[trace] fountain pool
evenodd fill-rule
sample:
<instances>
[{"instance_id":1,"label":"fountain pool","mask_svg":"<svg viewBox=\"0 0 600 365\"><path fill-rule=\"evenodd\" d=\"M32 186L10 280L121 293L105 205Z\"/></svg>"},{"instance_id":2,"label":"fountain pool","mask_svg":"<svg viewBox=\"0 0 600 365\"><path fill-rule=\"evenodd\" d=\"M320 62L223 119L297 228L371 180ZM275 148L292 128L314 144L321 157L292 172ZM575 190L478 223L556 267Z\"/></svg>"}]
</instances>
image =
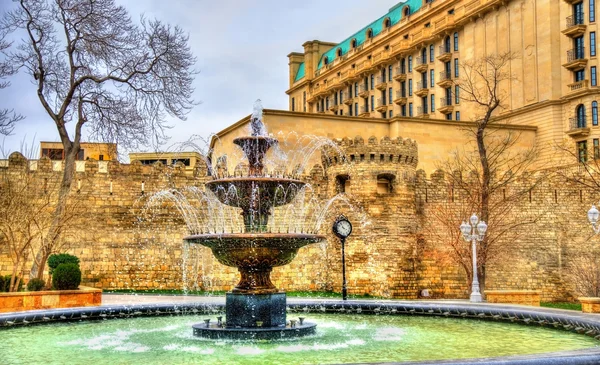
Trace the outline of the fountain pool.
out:
<instances>
[{"instance_id":1,"label":"fountain pool","mask_svg":"<svg viewBox=\"0 0 600 365\"><path fill-rule=\"evenodd\" d=\"M303 315L319 323L316 335L291 340L259 341L216 341L197 338L190 333L189 327L206 317L201 315L139 318L98 322L68 323L58 325L28 327L10 330L2 341L2 358L4 364L26 364L30 363L63 364L67 358L72 363L119 364L141 363L146 364L291 364L319 364L393 362L424 360L464 359L516 355L528 355L556 351L571 351L596 347L599 343L592 338L547 328L521 326L495 322L414 316L407 316L307 313Z\"/></svg>"}]
</instances>

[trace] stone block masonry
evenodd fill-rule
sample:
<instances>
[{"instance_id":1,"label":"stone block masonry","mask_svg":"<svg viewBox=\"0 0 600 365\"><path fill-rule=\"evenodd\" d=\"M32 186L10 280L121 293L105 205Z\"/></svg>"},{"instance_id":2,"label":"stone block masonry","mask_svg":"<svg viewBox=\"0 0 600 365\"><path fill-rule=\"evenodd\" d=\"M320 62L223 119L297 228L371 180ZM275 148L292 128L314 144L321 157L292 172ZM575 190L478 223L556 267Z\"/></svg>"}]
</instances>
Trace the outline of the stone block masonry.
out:
<instances>
[{"instance_id":1,"label":"stone block masonry","mask_svg":"<svg viewBox=\"0 0 600 365\"><path fill-rule=\"evenodd\" d=\"M416 169L420 158L416 143L410 139L368 138L357 137L338 141L342 154L331 149L323 153L322 164L314 167L302 177L311 185L318 196L332 205L319 233L328 235L327 242L302 248L291 265L275 268L271 277L276 286L288 291L341 290L341 246L329 229L337 214L346 214L354 224L354 231L346 243L348 293L398 298L418 298L422 289L428 289L433 298L468 298L469 284L466 271L453 258L452 248L427 228L436 225L436 213L443 209L460 209L462 198L439 171L429 176ZM88 160L78 163L72 197L84 205L88 219L85 227L77 227L64 237L68 251L81 259L82 284L104 289L182 289L184 280L207 290L230 290L237 282L238 274L234 268L220 265L206 247L194 247L186 253L182 240L188 233L185 223L173 205L166 203L157 208L150 220L140 213L147 197L158 191L192 186L203 190L205 182L211 178L205 165L189 171L179 165L171 167ZM503 252L487 264L486 290L540 290L542 301L574 299L574 294L566 279L569 265L578 253L591 250L597 243L587 223L585 213L598 197L596 191L567 183L559 177L554 176L537 185L518 202L510 214L536 221L524 230L502 242ZM49 160L29 161L12 154L10 160L0 163L0 174L14 180L25 170L43 185L48 178L61 178L60 165ZM0 245L0 274L10 274L11 259L4 245ZM184 262L196 275L184 278L182 269ZM529 183L523 180L521 188Z\"/></svg>"}]
</instances>

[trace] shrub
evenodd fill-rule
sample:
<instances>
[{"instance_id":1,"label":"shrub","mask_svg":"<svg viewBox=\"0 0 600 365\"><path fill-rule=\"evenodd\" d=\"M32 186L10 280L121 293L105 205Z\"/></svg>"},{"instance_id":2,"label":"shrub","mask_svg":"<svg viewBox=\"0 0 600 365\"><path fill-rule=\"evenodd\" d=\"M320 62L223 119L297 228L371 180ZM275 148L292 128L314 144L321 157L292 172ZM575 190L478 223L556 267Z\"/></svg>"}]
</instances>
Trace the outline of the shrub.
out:
<instances>
[{"instance_id":1,"label":"shrub","mask_svg":"<svg viewBox=\"0 0 600 365\"><path fill-rule=\"evenodd\" d=\"M65 253L60 254L56 254L50 255L47 261L49 269L49 275L53 275L54 270L61 264L71 263L79 265L80 260L76 256Z\"/></svg>"},{"instance_id":2,"label":"shrub","mask_svg":"<svg viewBox=\"0 0 600 365\"><path fill-rule=\"evenodd\" d=\"M10 284L12 276L11 275L8 275L4 276L0 276L0 292L8 292L10 288ZM16 291L21 291L23 286L23 282L21 280ZM18 275L15 279L15 281L19 279Z\"/></svg>"},{"instance_id":3,"label":"shrub","mask_svg":"<svg viewBox=\"0 0 600 365\"><path fill-rule=\"evenodd\" d=\"M41 279L35 278L34 278L30 280L27 285L27 290L30 291L38 291L42 290L45 286L45 281Z\"/></svg>"},{"instance_id":4,"label":"shrub","mask_svg":"<svg viewBox=\"0 0 600 365\"><path fill-rule=\"evenodd\" d=\"M52 278L52 283L54 288L58 290L68 290L77 289L81 281L81 271L78 265L74 263L64 263L57 266L54 270Z\"/></svg>"}]
</instances>

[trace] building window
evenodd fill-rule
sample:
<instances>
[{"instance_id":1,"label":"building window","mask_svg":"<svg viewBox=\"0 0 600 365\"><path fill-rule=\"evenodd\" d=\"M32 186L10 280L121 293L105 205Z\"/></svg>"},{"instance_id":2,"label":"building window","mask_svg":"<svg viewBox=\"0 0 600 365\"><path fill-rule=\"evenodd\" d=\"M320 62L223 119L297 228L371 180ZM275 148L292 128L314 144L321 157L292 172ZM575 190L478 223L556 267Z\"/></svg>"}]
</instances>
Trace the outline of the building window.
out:
<instances>
[{"instance_id":1,"label":"building window","mask_svg":"<svg viewBox=\"0 0 600 365\"><path fill-rule=\"evenodd\" d=\"M433 95L430 95L431 100L430 101L430 106L432 114L434 111L435 113L435 95L431 94Z\"/></svg>"},{"instance_id":2,"label":"building window","mask_svg":"<svg viewBox=\"0 0 600 365\"><path fill-rule=\"evenodd\" d=\"M577 146L578 160L581 164L587 162L587 141L583 141L577 142Z\"/></svg>"},{"instance_id":3,"label":"building window","mask_svg":"<svg viewBox=\"0 0 600 365\"><path fill-rule=\"evenodd\" d=\"M383 119L387 119L387 113L386 112L382 112L381 114Z\"/></svg>"},{"instance_id":4,"label":"building window","mask_svg":"<svg viewBox=\"0 0 600 365\"><path fill-rule=\"evenodd\" d=\"M386 90L382 90L381 94L382 98L381 97L382 101L382 105L386 105L387 100L386 95Z\"/></svg>"},{"instance_id":5,"label":"building window","mask_svg":"<svg viewBox=\"0 0 600 365\"><path fill-rule=\"evenodd\" d=\"M411 73L412 71L412 56L408 56L408 72Z\"/></svg>"},{"instance_id":6,"label":"building window","mask_svg":"<svg viewBox=\"0 0 600 365\"><path fill-rule=\"evenodd\" d=\"M413 104L411 103L409 103L409 117L412 117L413 115Z\"/></svg>"},{"instance_id":7,"label":"building window","mask_svg":"<svg viewBox=\"0 0 600 365\"><path fill-rule=\"evenodd\" d=\"M373 34L373 33L372 29L368 29L366 33L366 38L368 39L372 38Z\"/></svg>"},{"instance_id":8,"label":"building window","mask_svg":"<svg viewBox=\"0 0 600 365\"><path fill-rule=\"evenodd\" d=\"M406 117L406 105L402 105L401 108L401 116Z\"/></svg>"},{"instance_id":9,"label":"building window","mask_svg":"<svg viewBox=\"0 0 600 365\"><path fill-rule=\"evenodd\" d=\"M452 113L449 113L444 116L446 116L446 120L452 120Z\"/></svg>"},{"instance_id":10,"label":"building window","mask_svg":"<svg viewBox=\"0 0 600 365\"><path fill-rule=\"evenodd\" d=\"M389 18L386 18L384 21L383 26L384 24L384 28L389 28L391 26L391 22Z\"/></svg>"},{"instance_id":11,"label":"building window","mask_svg":"<svg viewBox=\"0 0 600 365\"><path fill-rule=\"evenodd\" d=\"M591 66L590 70L591 76L591 86L597 86L597 77L596 66Z\"/></svg>"},{"instance_id":12,"label":"building window","mask_svg":"<svg viewBox=\"0 0 600 365\"><path fill-rule=\"evenodd\" d=\"M353 116L353 107L354 106L350 105L348 110L349 114L349 116Z\"/></svg>"},{"instance_id":13,"label":"building window","mask_svg":"<svg viewBox=\"0 0 600 365\"><path fill-rule=\"evenodd\" d=\"M574 41L574 55L575 59L583 59L585 58L584 49L585 51L584 44L584 38L585 37L581 36L580 37L574 38L573 43Z\"/></svg>"},{"instance_id":14,"label":"building window","mask_svg":"<svg viewBox=\"0 0 600 365\"><path fill-rule=\"evenodd\" d=\"M595 22L595 0L589 0L589 21L590 23Z\"/></svg>"},{"instance_id":15,"label":"building window","mask_svg":"<svg viewBox=\"0 0 600 365\"><path fill-rule=\"evenodd\" d=\"M400 62L400 73L402 74L406 73L406 60L404 57Z\"/></svg>"},{"instance_id":16,"label":"building window","mask_svg":"<svg viewBox=\"0 0 600 365\"><path fill-rule=\"evenodd\" d=\"M416 63L420 64L426 64L427 62L427 48L423 48L421 52L421 60Z\"/></svg>"},{"instance_id":17,"label":"building window","mask_svg":"<svg viewBox=\"0 0 600 365\"><path fill-rule=\"evenodd\" d=\"M305 109L307 109L306 102L306 91L304 91L303 94L303 110L304 112L308 111Z\"/></svg>"},{"instance_id":18,"label":"building window","mask_svg":"<svg viewBox=\"0 0 600 365\"><path fill-rule=\"evenodd\" d=\"M342 52L343 53L341 48L338 48L337 51L337 56L340 57L342 56Z\"/></svg>"},{"instance_id":19,"label":"building window","mask_svg":"<svg viewBox=\"0 0 600 365\"><path fill-rule=\"evenodd\" d=\"M456 111L455 114L455 119L456 121L460 121L460 111Z\"/></svg>"},{"instance_id":20,"label":"building window","mask_svg":"<svg viewBox=\"0 0 600 365\"><path fill-rule=\"evenodd\" d=\"M291 107L292 111L295 111L295 99L293 96L291 99Z\"/></svg>"},{"instance_id":21,"label":"building window","mask_svg":"<svg viewBox=\"0 0 600 365\"><path fill-rule=\"evenodd\" d=\"M355 114L356 116L360 115L358 113L358 103L356 103L354 104L355 110Z\"/></svg>"},{"instance_id":22,"label":"building window","mask_svg":"<svg viewBox=\"0 0 600 365\"><path fill-rule=\"evenodd\" d=\"M428 114L428 100L426 96L424 97L422 97L422 110L423 114Z\"/></svg>"},{"instance_id":23,"label":"building window","mask_svg":"<svg viewBox=\"0 0 600 365\"><path fill-rule=\"evenodd\" d=\"M374 88L374 74L371 74L370 77L370 89L373 90Z\"/></svg>"},{"instance_id":24,"label":"building window","mask_svg":"<svg viewBox=\"0 0 600 365\"><path fill-rule=\"evenodd\" d=\"M451 44L450 37L448 36L446 36L444 40L443 46L444 48L444 52L446 53L450 53L451 48Z\"/></svg>"},{"instance_id":25,"label":"building window","mask_svg":"<svg viewBox=\"0 0 600 365\"><path fill-rule=\"evenodd\" d=\"M357 46L357 41L356 39L352 39L351 44L352 49L355 49Z\"/></svg>"},{"instance_id":26,"label":"building window","mask_svg":"<svg viewBox=\"0 0 600 365\"><path fill-rule=\"evenodd\" d=\"M583 81L585 78L584 73L584 69L582 69L575 72L575 82Z\"/></svg>"},{"instance_id":27,"label":"building window","mask_svg":"<svg viewBox=\"0 0 600 365\"><path fill-rule=\"evenodd\" d=\"M392 82L393 78L393 67L394 66L390 65L388 67L388 81Z\"/></svg>"},{"instance_id":28,"label":"building window","mask_svg":"<svg viewBox=\"0 0 600 365\"><path fill-rule=\"evenodd\" d=\"M104 155L100 154L99 157L99 161L103 161L104 159Z\"/></svg>"},{"instance_id":29,"label":"building window","mask_svg":"<svg viewBox=\"0 0 600 365\"><path fill-rule=\"evenodd\" d=\"M592 125L594 126L598 126L598 105L597 101L593 101L592 104Z\"/></svg>"},{"instance_id":30,"label":"building window","mask_svg":"<svg viewBox=\"0 0 600 365\"><path fill-rule=\"evenodd\" d=\"M455 78L458 78L459 76L459 62L458 58L455 58L454 61L454 74Z\"/></svg>"},{"instance_id":31,"label":"building window","mask_svg":"<svg viewBox=\"0 0 600 365\"><path fill-rule=\"evenodd\" d=\"M402 81L404 82L401 82L401 97L406 97L406 82Z\"/></svg>"},{"instance_id":32,"label":"building window","mask_svg":"<svg viewBox=\"0 0 600 365\"><path fill-rule=\"evenodd\" d=\"M329 64L329 60L327 56L325 56L323 61L324 65L328 65Z\"/></svg>"},{"instance_id":33,"label":"building window","mask_svg":"<svg viewBox=\"0 0 600 365\"><path fill-rule=\"evenodd\" d=\"M595 160L600 159L600 140L598 139L593 139L593 146L594 158Z\"/></svg>"},{"instance_id":34,"label":"building window","mask_svg":"<svg viewBox=\"0 0 600 365\"><path fill-rule=\"evenodd\" d=\"M393 112L391 109L389 112L389 118L392 118L393 116Z\"/></svg>"},{"instance_id":35,"label":"building window","mask_svg":"<svg viewBox=\"0 0 600 365\"><path fill-rule=\"evenodd\" d=\"M380 194L387 194L392 193L393 182L395 178L395 176L391 174L381 174L377 176L377 193Z\"/></svg>"},{"instance_id":36,"label":"building window","mask_svg":"<svg viewBox=\"0 0 600 365\"><path fill-rule=\"evenodd\" d=\"M354 95L357 96L359 92L358 90L359 88L358 82L355 82L354 87Z\"/></svg>"},{"instance_id":37,"label":"building window","mask_svg":"<svg viewBox=\"0 0 600 365\"><path fill-rule=\"evenodd\" d=\"M458 32L455 32L453 37L454 43L454 51L458 51L459 50L459 46L458 41L459 43L459 37Z\"/></svg>"},{"instance_id":38,"label":"building window","mask_svg":"<svg viewBox=\"0 0 600 365\"><path fill-rule=\"evenodd\" d=\"M412 96L412 90L413 92L412 83L412 79L409 79L408 82L408 95L411 96Z\"/></svg>"},{"instance_id":39,"label":"building window","mask_svg":"<svg viewBox=\"0 0 600 365\"><path fill-rule=\"evenodd\" d=\"M342 104L343 102L343 90L340 90L339 93L339 103Z\"/></svg>"},{"instance_id":40,"label":"building window","mask_svg":"<svg viewBox=\"0 0 600 365\"><path fill-rule=\"evenodd\" d=\"M329 97L326 97L325 102L325 110L324 108L325 112L327 110L329 110Z\"/></svg>"},{"instance_id":41,"label":"building window","mask_svg":"<svg viewBox=\"0 0 600 365\"><path fill-rule=\"evenodd\" d=\"M349 192L350 184L350 180L349 175L337 175L336 178L335 183L336 191L339 195L339 193L344 193Z\"/></svg>"},{"instance_id":42,"label":"building window","mask_svg":"<svg viewBox=\"0 0 600 365\"><path fill-rule=\"evenodd\" d=\"M460 102L460 95L459 97L460 87L457 85L455 85L455 104L459 104Z\"/></svg>"},{"instance_id":43,"label":"building window","mask_svg":"<svg viewBox=\"0 0 600 365\"><path fill-rule=\"evenodd\" d=\"M429 48L430 62L434 62L434 46L432 43Z\"/></svg>"},{"instance_id":44,"label":"building window","mask_svg":"<svg viewBox=\"0 0 600 365\"><path fill-rule=\"evenodd\" d=\"M590 57L595 57L596 55L596 45L595 32L590 32Z\"/></svg>"},{"instance_id":45,"label":"building window","mask_svg":"<svg viewBox=\"0 0 600 365\"><path fill-rule=\"evenodd\" d=\"M433 69L431 70L430 71L430 86L432 89L435 85L434 76L435 71Z\"/></svg>"},{"instance_id":46,"label":"building window","mask_svg":"<svg viewBox=\"0 0 600 365\"><path fill-rule=\"evenodd\" d=\"M403 8L402 13L403 11L403 17L408 17L410 14L410 9L408 5L407 5Z\"/></svg>"},{"instance_id":47,"label":"building window","mask_svg":"<svg viewBox=\"0 0 600 365\"><path fill-rule=\"evenodd\" d=\"M370 110L373 111L374 109L374 95L371 95L371 106Z\"/></svg>"},{"instance_id":48,"label":"building window","mask_svg":"<svg viewBox=\"0 0 600 365\"><path fill-rule=\"evenodd\" d=\"M586 126L586 121L585 108L583 104L581 104L576 107L576 127L579 128L585 128Z\"/></svg>"},{"instance_id":49,"label":"building window","mask_svg":"<svg viewBox=\"0 0 600 365\"><path fill-rule=\"evenodd\" d=\"M391 88L389 88L388 93L388 99L390 106L393 102L393 89Z\"/></svg>"}]
</instances>

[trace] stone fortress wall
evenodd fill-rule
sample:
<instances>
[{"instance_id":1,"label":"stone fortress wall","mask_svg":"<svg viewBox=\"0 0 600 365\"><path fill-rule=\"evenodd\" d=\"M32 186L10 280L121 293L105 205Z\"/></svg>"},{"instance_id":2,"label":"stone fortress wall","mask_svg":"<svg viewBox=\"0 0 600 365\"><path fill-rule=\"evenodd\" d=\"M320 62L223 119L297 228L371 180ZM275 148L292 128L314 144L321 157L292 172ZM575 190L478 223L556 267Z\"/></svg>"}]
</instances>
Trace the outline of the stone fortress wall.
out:
<instances>
[{"instance_id":1,"label":"stone fortress wall","mask_svg":"<svg viewBox=\"0 0 600 365\"><path fill-rule=\"evenodd\" d=\"M356 207L351 208L341 199L333 201L331 212L322 227L322 233L328 236L327 242L302 248L294 261L288 266L275 268L272 277L276 286L285 290L340 290L341 280L340 245L329 229L335 215L344 213L354 222L354 232L347 242L346 256L349 293L401 298L417 298L421 289L427 288L437 298L466 298L469 288L465 271L449 259L451 249L427 228L437 226L433 214L436 210L460 207L461 200L440 172L427 177L422 170L417 170L418 146L410 139L368 138L339 140L340 147L345 153L346 162L338 155L325 152L321 162L303 176L323 199L330 199L343 188ZM140 221L139 209L146 197L159 190L189 186L201 187L209 178L206 165L190 171L179 165L171 167L88 160L78 163L75 181L81 181L81 188L75 182L72 194L84 204L90 223L67 236L71 252L81 258L83 284L108 289L181 289L183 280L197 282L203 289L230 290L239 278L235 269L219 264L205 247L197 247L185 259L182 239L187 233L185 224L174 207L167 207L150 222ZM596 243L584 214L598 197L597 192L568 184L556 177L537 185L520 200L512 213L536 220L535 226L503 243L507 250L499 259L488 264L487 289L541 289L543 300L560 300L572 298L572 294L564 279L570 259L576 253L592 249ZM15 152L8 161L0 161L0 173L13 179L28 170L44 185L44 179L61 177L61 163L48 160L28 161ZM0 274L9 274L10 260L5 245L0 245ZM199 268L197 277L183 278L183 263Z\"/></svg>"}]
</instances>

